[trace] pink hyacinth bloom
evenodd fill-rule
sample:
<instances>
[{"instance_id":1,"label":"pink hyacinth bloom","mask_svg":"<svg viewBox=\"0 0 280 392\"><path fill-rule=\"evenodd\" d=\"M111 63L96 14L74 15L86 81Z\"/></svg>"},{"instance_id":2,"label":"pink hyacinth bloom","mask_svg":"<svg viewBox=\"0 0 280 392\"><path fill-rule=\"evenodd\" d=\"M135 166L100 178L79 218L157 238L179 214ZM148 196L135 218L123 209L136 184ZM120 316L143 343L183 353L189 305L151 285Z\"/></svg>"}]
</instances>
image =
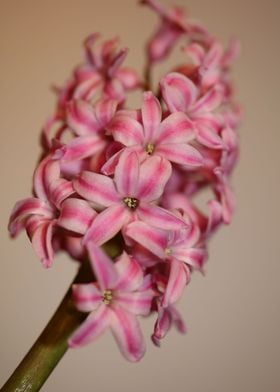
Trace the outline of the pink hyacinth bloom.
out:
<instances>
[{"instance_id":1,"label":"pink hyacinth bloom","mask_svg":"<svg viewBox=\"0 0 280 392\"><path fill-rule=\"evenodd\" d=\"M166 286L163 298L162 305L166 306L177 301L181 296L186 285L190 277L190 268L201 270L207 257L207 250L203 247L199 246L200 234L198 227L190 222L188 217L185 213L184 217L190 227L176 231L170 231L155 229L143 222L137 221L128 225L125 232L126 235L150 251L162 261L164 261L170 265L170 269L167 286Z\"/></svg>"},{"instance_id":2,"label":"pink hyacinth bloom","mask_svg":"<svg viewBox=\"0 0 280 392\"><path fill-rule=\"evenodd\" d=\"M73 99L82 99L90 102L97 94L101 92L101 96L117 100L119 102L123 102L125 99L125 93L130 90L137 88L140 84L137 74L133 69L122 67L121 66L127 55L129 49L122 49L117 51L116 47L118 39L114 39L105 41L98 47L93 47L99 37L99 34L91 34L85 41L86 63L79 67L77 69L75 73L76 79L76 85L73 92Z\"/></svg>"},{"instance_id":3,"label":"pink hyacinth bloom","mask_svg":"<svg viewBox=\"0 0 280 392\"><path fill-rule=\"evenodd\" d=\"M112 119L116 111L118 102L116 100L102 99L93 106L85 101L72 101L67 105L66 114L66 123L71 131L76 135L71 141L55 152L55 157L64 161L81 160L103 151L109 142L106 138L106 133L105 129Z\"/></svg>"},{"instance_id":4,"label":"pink hyacinth bloom","mask_svg":"<svg viewBox=\"0 0 280 392\"><path fill-rule=\"evenodd\" d=\"M45 268L52 265L54 253L53 244L53 238L56 228L60 227L72 232L84 235L96 213L88 204L86 201L68 197L74 194L72 183L60 177L59 162L48 157L39 164L34 176L34 192L36 197L24 199L16 203L11 215L9 225L9 230L12 236L17 236L22 229L25 227L34 249Z\"/></svg>"},{"instance_id":5,"label":"pink hyacinth bloom","mask_svg":"<svg viewBox=\"0 0 280 392\"><path fill-rule=\"evenodd\" d=\"M161 81L161 89L163 96L168 108L171 112L183 112L187 114L190 120L192 120L196 133L196 137L199 142L207 147L214 149L223 149L223 142L221 137L218 133L218 131L221 127L221 117L218 115L213 113L214 110L220 106L223 96L221 88L217 86L214 87L201 96L198 87L187 77L179 73L174 72L166 75Z\"/></svg>"},{"instance_id":6,"label":"pink hyacinth bloom","mask_svg":"<svg viewBox=\"0 0 280 392\"><path fill-rule=\"evenodd\" d=\"M154 327L154 331L151 338L154 344L158 347L160 347L161 341L166 335L173 325L175 326L179 333L186 334L187 330L186 326L181 316L177 310L174 305L170 305L167 307L163 307L158 303L158 317Z\"/></svg>"},{"instance_id":7,"label":"pink hyacinth bloom","mask_svg":"<svg viewBox=\"0 0 280 392\"><path fill-rule=\"evenodd\" d=\"M136 153L128 150L123 152L116 167L114 179L100 174L87 171L83 172L73 183L73 185L78 194L103 209L94 220L85 237L85 242L92 241L99 245L103 244L114 236L129 222L136 219L142 220L153 226L158 227L164 226L168 229L177 229L185 225L183 221L170 212L154 204L161 196L165 186L171 174L171 166L169 162L159 157L152 157L147 159L140 165L138 157Z\"/></svg>"},{"instance_id":8,"label":"pink hyacinth bloom","mask_svg":"<svg viewBox=\"0 0 280 392\"><path fill-rule=\"evenodd\" d=\"M112 134L115 140L128 148L137 152L142 162L147 156L159 156L177 164L185 165L191 168L196 168L201 166L203 162L203 158L199 151L193 147L190 143L194 138L194 132L191 122L184 113L175 112L162 120L162 111L161 106L157 98L150 92L143 93L143 100L141 114L139 121L136 119L137 113L133 116L133 112L122 111L116 115L109 126L109 130ZM105 174L111 174L121 152L118 153L109 159L102 169Z\"/></svg>"},{"instance_id":9,"label":"pink hyacinth bloom","mask_svg":"<svg viewBox=\"0 0 280 392\"><path fill-rule=\"evenodd\" d=\"M77 307L80 311L90 313L86 320L74 333L69 340L70 347L80 347L97 338L106 328L110 328L121 352L128 361L139 361L145 352L145 344L136 315L149 315L154 292L149 288L145 288L145 283L143 277L143 272L136 260L130 257L124 252L114 264L103 251L92 243L88 243L88 249L92 268L98 282L74 285L73 290L74 300Z\"/></svg>"}]
</instances>

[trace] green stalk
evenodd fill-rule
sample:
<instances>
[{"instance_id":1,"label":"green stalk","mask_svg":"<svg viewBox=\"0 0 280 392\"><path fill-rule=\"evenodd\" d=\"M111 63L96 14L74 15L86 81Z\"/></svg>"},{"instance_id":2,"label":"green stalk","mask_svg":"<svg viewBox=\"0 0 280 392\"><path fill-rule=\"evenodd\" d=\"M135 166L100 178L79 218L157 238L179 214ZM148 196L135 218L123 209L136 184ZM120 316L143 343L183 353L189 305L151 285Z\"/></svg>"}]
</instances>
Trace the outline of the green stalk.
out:
<instances>
[{"instance_id":1,"label":"green stalk","mask_svg":"<svg viewBox=\"0 0 280 392\"><path fill-rule=\"evenodd\" d=\"M10 377L1 389L1 392L38 392L68 349L67 340L74 330L80 325L87 315L76 310L72 300L71 289L72 283L62 301L51 319L37 340ZM73 283L82 283L91 281L94 279L92 271L88 262L83 262ZM112 258L120 252L120 245L115 241L107 244L103 247Z\"/></svg>"}]
</instances>

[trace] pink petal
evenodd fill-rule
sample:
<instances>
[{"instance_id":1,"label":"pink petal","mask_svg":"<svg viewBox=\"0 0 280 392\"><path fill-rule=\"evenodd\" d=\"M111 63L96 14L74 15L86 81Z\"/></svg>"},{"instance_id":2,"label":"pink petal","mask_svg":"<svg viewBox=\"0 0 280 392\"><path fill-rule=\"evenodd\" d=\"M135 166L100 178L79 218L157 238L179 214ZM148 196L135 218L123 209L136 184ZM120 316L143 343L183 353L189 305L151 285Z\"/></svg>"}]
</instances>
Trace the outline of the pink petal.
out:
<instances>
[{"instance_id":1,"label":"pink petal","mask_svg":"<svg viewBox=\"0 0 280 392\"><path fill-rule=\"evenodd\" d=\"M175 259L170 260L170 271L169 275L168 282L164 295L162 303L162 306L166 307L170 304L175 303L181 296L188 281L188 277L186 271L186 266L181 262Z\"/></svg>"},{"instance_id":2,"label":"pink petal","mask_svg":"<svg viewBox=\"0 0 280 392\"><path fill-rule=\"evenodd\" d=\"M106 127L112 119L116 111L118 105L118 101L117 100L109 99L103 99L99 101L98 101L95 106L95 111L96 117L101 127Z\"/></svg>"},{"instance_id":3,"label":"pink petal","mask_svg":"<svg viewBox=\"0 0 280 392\"><path fill-rule=\"evenodd\" d=\"M106 141L97 135L86 135L84 136L80 136L75 138L68 143L59 150L56 151L55 158L60 159L65 161L80 160L91 156L98 153L103 150L106 145Z\"/></svg>"},{"instance_id":4,"label":"pink petal","mask_svg":"<svg viewBox=\"0 0 280 392\"><path fill-rule=\"evenodd\" d=\"M82 136L91 134L96 132L100 127L100 126L97 120L92 106L85 101L77 100L75 101L71 101L68 105L66 115L67 113L67 123L69 126L77 135Z\"/></svg>"},{"instance_id":5,"label":"pink petal","mask_svg":"<svg viewBox=\"0 0 280 392\"><path fill-rule=\"evenodd\" d=\"M119 259L115 264L115 267L118 273L119 278L114 287L115 290L133 291L139 288L143 282L143 272L141 267L137 261L133 257L128 256L126 252L123 252Z\"/></svg>"},{"instance_id":6,"label":"pink petal","mask_svg":"<svg viewBox=\"0 0 280 392\"><path fill-rule=\"evenodd\" d=\"M143 128L141 124L135 119L128 116L122 115L117 115L112 121L108 129L112 133L115 140L121 143L126 146L131 146L143 143L144 137Z\"/></svg>"},{"instance_id":7,"label":"pink petal","mask_svg":"<svg viewBox=\"0 0 280 392\"><path fill-rule=\"evenodd\" d=\"M79 311L86 312L91 312L97 308L101 303L102 299L102 296L100 291L96 286L94 283L89 283L87 284L74 284L72 287L73 298L76 306Z\"/></svg>"},{"instance_id":8,"label":"pink petal","mask_svg":"<svg viewBox=\"0 0 280 392\"><path fill-rule=\"evenodd\" d=\"M112 63L108 70L108 76L112 78L115 74L119 68L120 66L124 61L128 53L128 49L127 48L123 48L116 54L112 60Z\"/></svg>"},{"instance_id":9,"label":"pink petal","mask_svg":"<svg viewBox=\"0 0 280 392\"><path fill-rule=\"evenodd\" d=\"M68 230L72 231L76 233L85 234L91 223L93 219L97 214L90 206L86 201L78 199L73 198L69 198L62 204L61 209L60 216L58 220L58 225Z\"/></svg>"},{"instance_id":10,"label":"pink petal","mask_svg":"<svg viewBox=\"0 0 280 392\"><path fill-rule=\"evenodd\" d=\"M203 158L199 151L195 148L190 145L186 144L162 144L157 147L157 153L166 159L179 164L186 165L192 167L198 167L202 166L203 162Z\"/></svg>"},{"instance_id":11,"label":"pink petal","mask_svg":"<svg viewBox=\"0 0 280 392\"><path fill-rule=\"evenodd\" d=\"M112 179L103 175L87 171L83 171L78 178L73 181L73 186L77 193L86 199L93 202L105 207L109 206L119 201L118 195L116 191L114 183Z\"/></svg>"},{"instance_id":12,"label":"pink petal","mask_svg":"<svg viewBox=\"0 0 280 392\"><path fill-rule=\"evenodd\" d=\"M159 144L180 143L184 143L190 141L194 136L194 132L192 123L184 113L180 112L175 112L170 115L166 118L164 120L160 125L158 129L157 135L157 139L156 143Z\"/></svg>"},{"instance_id":13,"label":"pink petal","mask_svg":"<svg viewBox=\"0 0 280 392\"><path fill-rule=\"evenodd\" d=\"M158 257L162 259L166 258L165 250L167 247L167 232L160 230L156 229L145 223L140 221L136 221L129 224L126 229L125 234L138 243Z\"/></svg>"},{"instance_id":14,"label":"pink petal","mask_svg":"<svg viewBox=\"0 0 280 392\"><path fill-rule=\"evenodd\" d=\"M130 212L124 205L120 204L116 204L107 208L103 211L97 215L85 236L84 241L86 243L91 241L100 246L115 236L127 223L130 217Z\"/></svg>"},{"instance_id":15,"label":"pink petal","mask_svg":"<svg viewBox=\"0 0 280 392\"><path fill-rule=\"evenodd\" d=\"M217 228L222 222L223 218L223 212L221 204L217 201L216 200L212 200L207 203L207 204L209 212L209 216L207 225L206 232L208 235L214 232Z\"/></svg>"},{"instance_id":16,"label":"pink petal","mask_svg":"<svg viewBox=\"0 0 280 392\"><path fill-rule=\"evenodd\" d=\"M151 308L153 298L154 294L151 289L150 291L136 292L114 292L114 299L118 305L122 307L125 310L136 315L149 315Z\"/></svg>"},{"instance_id":17,"label":"pink petal","mask_svg":"<svg viewBox=\"0 0 280 392\"><path fill-rule=\"evenodd\" d=\"M148 54L150 62L157 62L164 59L169 54L176 44L177 40L179 39L182 34L182 32L175 27L169 23L162 23L161 25L154 35L150 41L148 45Z\"/></svg>"},{"instance_id":18,"label":"pink petal","mask_svg":"<svg viewBox=\"0 0 280 392\"><path fill-rule=\"evenodd\" d=\"M52 160L52 156L48 156L40 162L34 174L34 189L35 193L39 198L43 200L48 201L49 197L48 188L49 184L56 180L60 177L60 168L58 160Z\"/></svg>"},{"instance_id":19,"label":"pink petal","mask_svg":"<svg viewBox=\"0 0 280 392\"><path fill-rule=\"evenodd\" d=\"M196 269L201 270L205 262L207 257L207 253L206 249L200 248L181 248L173 249L172 256L178 260L187 264L195 268Z\"/></svg>"},{"instance_id":20,"label":"pink petal","mask_svg":"<svg viewBox=\"0 0 280 392\"><path fill-rule=\"evenodd\" d=\"M116 72L116 78L120 80L123 85L125 89L129 90L133 89L139 85L140 84L140 80L139 77L136 72L132 69L128 68L123 68L123 67Z\"/></svg>"},{"instance_id":21,"label":"pink petal","mask_svg":"<svg viewBox=\"0 0 280 392\"><path fill-rule=\"evenodd\" d=\"M215 149L219 149L223 148L223 142L222 138L218 135L216 131L202 124L197 123L196 126L196 135L197 139L199 142L207 147Z\"/></svg>"},{"instance_id":22,"label":"pink petal","mask_svg":"<svg viewBox=\"0 0 280 392\"><path fill-rule=\"evenodd\" d=\"M200 113L209 112L216 109L221 103L223 98L222 91L220 88L215 88L215 87L210 90L198 100L197 101L190 109L192 113L192 115L199 115Z\"/></svg>"},{"instance_id":23,"label":"pink petal","mask_svg":"<svg viewBox=\"0 0 280 392\"><path fill-rule=\"evenodd\" d=\"M92 72L90 77L83 81L78 84L74 92L73 97L76 100L83 100L84 102L88 101L93 100L94 96L103 88L104 84L103 77L97 72ZM74 130L80 134L86 134L91 129L95 129L94 122L85 127L82 125L83 119L80 125L78 121L75 125L71 123L75 128Z\"/></svg>"},{"instance_id":24,"label":"pink petal","mask_svg":"<svg viewBox=\"0 0 280 392\"><path fill-rule=\"evenodd\" d=\"M145 201L150 201L158 199L162 195L165 186L171 175L172 171L171 165L167 160L162 158L158 156L148 157L140 166L140 171L138 193L138 199Z\"/></svg>"},{"instance_id":25,"label":"pink petal","mask_svg":"<svg viewBox=\"0 0 280 392\"><path fill-rule=\"evenodd\" d=\"M49 185L50 198L53 204L58 208L59 208L62 202L71 195L75 192L72 185L72 182L66 180L62 178L59 178L59 179L55 181Z\"/></svg>"},{"instance_id":26,"label":"pink petal","mask_svg":"<svg viewBox=\"0 0 280 392\"><path fill-rule=\"evenodd\" d=\"M110 325L112 333L116 341L121 352L127 360L135 362L141 359L145 352L145 345L144 340L138 321L136 317L130 313L125 311L119 307L114 307L114 310L112 312L111 321Z\"/></svg>"},{"instance_id":27,"label":"pink petal","mask_svg":"<svg viewBox=\"0 0 280 392\"><path fill-rule=\"evenodd\" d=\"M191 58L194 64L198 66L199 65L201 64L205 55L205 51L203 47L201 45L194 42L194 43L189 44L185 49L186 54Z\"/></svg>"},{"instance_id":28,"label":"pink petal","mask_svg":"<svg viewBox=\"0 0 280 392\"><path fill-rule=\"evenodd\" d=\"M166 75L161 81L161 87L163 96L166 103L170 111L173 112L179 111L186 112L191 105L196 101L198 94L197 88L192 81L185 76L181 74L173 72Z\"/></svg>"},{"instance_id":29,"label":"pink petal","mask_svg":"<svg viewBox=\"0 0 280 392\"><path fill-rule=\"evenodd\" d=\"M133 197L137 192L139 177L139 161L136 153L128 150L124 150L121 154L117 165L115 171L115 181L117 189L120 195L124 197L128 196Z\"/></svg>"},{"instance_id":30,"label":"pink petal","mask_svg":"<svg viewBox=\"0 0 280 392\"><path fill-rule=\"evenodd\" d=\"M154 96L152 92L148 91L143 94L142 113L142 118L144 129L146 142L152 141L155 133L161 121L162 113L161 107L158 99Z\"/></svg>"},{"instance_id":31,"label":"pink petal","mask_svg":"<svg viewBox=\"0 0 280 392\"><path fill-rule=\"evenodd\" d=\"M155 205L150 205L146 203L141 203L137 210L138 217L145 222L154 227L160 228L160 229L164 228L166 230L177 230L185 226L186 226L185 222L170 212L162 208Z\"/></svg>"},{"instance_id":32,"label":"pink petal","mask_svg":"<svg viewBox=\"0 0 280 392\"><path fill-rule=\"evenodd\" d=\"M17 202L12 211L9 222L8 228L12 236L16 236L20 231L23 227L27 218L31 215L38 215L46 219L51 219L53 216L53 209L46 203L36 198L28 198Z\"/></svg>"},{"instance_id":33,"label":"pink petal","mask_svg":"<svg viewBox=\"0 0 280 392\"><path fill-rule=\"evenodd\" d=\"M87 244L88 253L89 251L90 260L93 270L100 286L101 290L112 289L115 285L118 278L118 274L113 262L101 248L97 246L92 242Z\"/></svg>"},{"instance_id":34,"label":"pink petal","mask_svg":"<svg viewBox=\"0 0 280 392\"><path fill-rule=\"evenodd\" d=\"M95 312L90 314L80 327L75 331L68 341L69 346L73 348L82 346L92 341L101 335L109 324L110 310L108 307L101 305Z\"/></svg>"},{"instance_id":35,"label":"pink petal","mask_svg":"<svg viewBox=\"0 0 280 392\"><path fill-rule=\"evenodd\" d=\"M40 259L44 267L48 268L52 266L54 253L52 245L53 228L56 222L54 221L49 221L40 225L33 234L32 239L32 244L35 251L37 255Z\"/></svg>"}]
</instances>

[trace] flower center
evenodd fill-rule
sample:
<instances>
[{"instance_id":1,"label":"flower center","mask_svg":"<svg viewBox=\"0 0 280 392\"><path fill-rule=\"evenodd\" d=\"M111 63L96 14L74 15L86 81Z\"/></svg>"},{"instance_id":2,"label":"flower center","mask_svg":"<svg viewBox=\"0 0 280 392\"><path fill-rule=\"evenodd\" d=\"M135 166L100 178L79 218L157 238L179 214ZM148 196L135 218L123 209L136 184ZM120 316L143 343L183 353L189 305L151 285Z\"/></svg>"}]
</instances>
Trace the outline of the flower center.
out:
<instances>
[{"instance_id":1,"label":"flower center","mask_svg":"<svg viewBox=\"0 0 280 392\"><path fill-rule=\"evenodd\" d=\"M123 201L127 206L128 207L131 209L136 209L139 203L138 199L130 197L125 197L123 200Z\"/></svg>"},{"instance_id":2,"label":"flower center","mask_svg":"<svg viewBox=\"0 0 280 392\"><path fill-rule=\"evenodd\" d=\"M172 251L172 249L170 248L166 248L165 251L165 253L167 256L171 255Z\"/></svg>"},{"instance_id":3,"label":"flower center","mask_svg":"<svg viewBox=\"0 0 280 392\"><path fill-rule=\"evenodd\" d=\"M113 294L111 290L105 290L102 297L102 300L105 305L109 305L111 302L113 298Z\"/></svg>"},{"instance_id":4,"label":"flower center","mask_svg":"<svg viewBox=\"0 0 280 392\"><path fill-rule=\"evenodd\" d=\"M145 151L148 153L146 154L152 155L154 151L155 147L152 143L148 143L145 148Z\"/></svg>"}]
</instances>

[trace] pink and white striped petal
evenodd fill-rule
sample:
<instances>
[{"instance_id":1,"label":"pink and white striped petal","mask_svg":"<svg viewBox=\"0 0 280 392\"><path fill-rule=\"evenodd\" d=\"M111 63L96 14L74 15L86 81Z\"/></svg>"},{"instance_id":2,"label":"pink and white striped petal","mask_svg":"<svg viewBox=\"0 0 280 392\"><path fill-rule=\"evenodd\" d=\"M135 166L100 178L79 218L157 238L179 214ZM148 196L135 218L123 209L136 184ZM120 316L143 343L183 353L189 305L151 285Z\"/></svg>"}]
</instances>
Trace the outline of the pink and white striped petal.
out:
<instances>
[{"instance_id":1,"label":"pink and white striped petal","mask_svg":"<svg viewBox=\"0 0 280 392\"><path fill-rule=\"evenodd\" d=\"M142 201L152 201L158 199L162 195L165 186L171 175L172 171L171 165L167 160L162 158L158 156L148 157L141 165L140 168L140 172L138 188L138 198Z\"/></svg>"},{"instance_id":2,"label":"pink and white striped petal","mask_svg":"<svg viewBox=\"0 0 280 392\"><path fill-rule=\"evenodd\" d=\"M64 179L63 178L59 178L59 179L50 184L49 187L50 199L53 204L59 209L61 204L64 200L70 196L75 192L72 185L72 182Z\"/></svg>"},{"instance_id":3,"label":"pink and white striped petal","mask_svg":"<svg viewBox=\"0 0 280 392\"><path fill-rule=\"evenodd\" d=\"M178 260L187 264L198 270L201 270L207 258L207 253L206 249L200 248L178 248L173 250L172 255L172 256Z\"/></svg>"},{"instance_id":4,"label":"pink and white striped petal","mask_svg":"<svg viewBox=\"0 0 280 392\"><path fill-rule=\"evenodd\" d=\"M64 161L68 161L79 160L84 159L100 152L104 149L106 145L106 141L98 135L86 135L84 136L80 136L75 138L65 145L60 149L55 152L55 158L60 159Z\"/></svg>"},{"instance_id":5,"label":"pink and white striped petal","mask_svg":"<svg viewBox=\"0 0 280 392\"><path fill-rule=\"evenodd\" d=\"M137 192L139 177L139 160L136 152L127 150L123 150L121 154L117 165L115 169L115 177L114 177L117 189L120 195L124 197L128 196L131 197L135 197Z\"/></svg>"},{"instance_id":6,"label":"pink and white striped petal","mask_svg":"<svg viewBox=\"0 0 280 392\"><path fill-rule=\"evenodd\" d=\"M158 100L151 91L148 91L143 94L142 111L141 109L142 114L142 118L144 129L146 143L147 142L153 141L155 133L161 121L162 115L161 105Z\"/></svg>"},{"instance_id":7,"label":"pink and white striped petal","mask_svg":"<svg viewBox=\"0 0 280 392\"><path fill-rule=\"evenodd\" d=\"M51 267L53 262L54 252L52 244L53 228L57 221L48 221L43 223L37 228L33 234L32 239L32 244L35 251L37 255L40 259L44 267L47 268Z\"/></svg>"},{"instance_id":8,"label":"pink and white striped petal","mask_svg":"<svg viewBox=\"0 0 280 392\"><path fill-rule=\"evenodd\" d=\"M140 84L140 79L138 75L135 70L129 68L123 67L117 71L115 76L116 76L117 79L120 80L125 89L130 90L131 90L139 86Z\"/></svg>"},{"instance_id":9,"label":"pink and white striped petal","mask_svg":"<svg viewBox=\"0 0 280 392\"><path fill-rule=\"evenodd\" d=\"M101 305L94 313L91 313L78 329L73 334L68 341L69 346L73 348L83 346L90 342L94 340L102 334L108 326L111 312L109 308L105 305Z\"/></svg>"},{"instance_id":10,"label":"pink and white striped petal","mask_svg":"<svg viewBox=\"0 0 280 392\"><path fill-rule=\"evenodd\" d=\"M188 142L194 138L194 131L192 123L184 113L180 112L175 112L170 115L162 121L160 125L156 134L156 144L166 144L183 143Z\"/></svg>"},{"instance_id":11,"label":"pink and white striped petal","mask_svg":"<svg viewBox=\"0 0 280 392\"><path fill-rule=\"evenodd\" d=\"M170 262L170 271L168 280L168 284L167 284L162 302L162 306L165 307L176 302L182 295L189 278L185 264L173 258Z\"/></svg>"},{"instance_id":12,"label":"pink and white striped petal","mask_svg":"<svg viewBox=\"0 0 280 392\"><path fill-rule=\"evenodd\" d=\"M99 101L98 101L95 106L95 114L98 121L101 127L105 128L109 124L113 117L116 111L118 105L118 101L113 99L103 99Z\"/></svg>"},{"instance_id":13,"label":"pink and white striped petal","mask_svg":"<svg viewBox=\"0 0 280 392\"><path fill-rule=\"evenodd\" d=\"M109 206L119 201L120 199L116 191L114 183L112 179L103 175L87 171L83 171L78 178L73 181L73 186L77 193L86 199L93 202L105 207Z\"/></svg>"},{"instance_id":14,"label":"pink and white striped petal","mask_svg":"<svg viewBox=\"0 0 280 392\"><path fill-rule=\"evenodd\" d=\"M138 221L134 221L128 225L125 234L148 250L161 259L165 259L166 255L165 250L167 247L167 232L163 230L156 229L152 227L144 222Z\"/></svg>"},{"instance_id":15,"label":"pink and white striped petal","mask_svg":"<svg viewBox=\"0 0 280 392\"><path fill-rule=\"evenodd\" d=\"M80 100L74 100L68 104L66 113L67 117L67 124L77 135L81 136L90 135L96 132L101 127L97 119L92 106L88 102Z\"/></svg>"},{"instance_id":16,"label":"pink and white striped petal","mask_svg":"<svg viewBox=\"0 0 280 392\"><path fill-rule=\"evenodd\" d=\"M196 116L202 113L209 112L210 112L216 109L222 102L223 95L222 90L221 88L215 87L210 90L193 104L190 108L190 110L193 116Z\"/></svg>"},{"instance_id":17,"label":"pink and white striped petal","mask_svg":"<svg viewBox=\"0 0 280 392\"><path fill-rule=\"evenodd\" d=\"M115 267L118 272L119 278L114 287L114 290L129 291L133 291L139 288L143 282L143 272L141 267L137 261L133 258L129 256L124 251L115 264Z\"/></svg>"},{"instance_id":18,"label":"pink and white striped petal","mask_svg":"<svg viewBox=\"0 0 280 392\"><path fill-rule=\"evenodd\" d=\"M222 149L223 147L223 141L221 137L219 136L215 130L205 125L198 122L197 122L195 127L196 129L196 137L198 142L207 147L215 149Z\"/></svg>"},{"instance_id":19,"label":"pink and white striped petal","mask_svg":"<svg viewBox=\"0 0 280 392\"><path fill-rule=\"evenodd\" d=\"M176 230L180 229L187 224L182 220L167 210L155 205L151 205L147 203L140 203L140 204L137 210L137 214L140 220L141 220L154 227L161 229L164 227L165 230Z\"/></svg>"},{"instance_id":20,"label":"pink and white striped petal","mask_svg":"<svg viewBox=\"0 0 280 392\"><path fill-rule=\"evenodd\" d=\"M60 216L57 222L59 226L76 233L85 234L91 223L94 218L97 214L90 206L85 200L78 199L74 198L69 198L62 203L61 207Z\"/></svg>"},{"instance_id":21,"label":"pink and white striped petal","mask_svg":"<svg viewBox=\"0 0 280 392\"><path fill-rule=\"evenodd\" d=\"M195 85L190 79L183 75L175 72L167 74L160 82L163 97L168 107L171 112L181 111L182 112L187 112L190 106L194 104L198 96L198 91Z\"/></svg>"},{"instance_id":22,"label":"pink and white striped petal","mask_svg":"<svg viewBox=\"0 0 280 392\"><path fill-rule=\"evenodd\" d=\"M168 160L182 165L186 165L190 167L201 167L203 164L203 157L199 151L195 148L188 144L162 144L157 147L157 153L163 157Z\"/></svg>"},{"instance_id":23,"label":"pink and white striped petal","mask_svg":"<svg viewBox=\"0 0 280 392\"><path fill-rule=\"evenodd\" d=\"M52 219L54 212L50 205L45 202L40 200L36 198L28 198L17 202L12 211L9 222L8 229L12 236L16 236L22 229L27 218L32 215L38 215L45 219Z\"/></svg>"},{"instance_id":24,"label":"pink and white striped petal","mask_svg":"<svg viewBox=\"0 0 280 392\"><path fill-rule=\"evenodd\" d=\"M102 245L103 244L115 236L128 222L131 217L130 211L126 208L124 204L114 204L103 211L97 215L92 224L88 230L84 238L84 244L91 242L91 241L98 245Z\"/></svg>"},{"instance_id":25,"label":"pink and white striped petal","mask_svg":"<svg viewBox=\"0 0 280 392\"><path fill-rule=\"evenodd\" d=\"M115 117L110 124L108 128L109 132L111 132L115 140L121 143L126 146L131 146L143 143L144 139L144 133L142 125L135 119L125 115L121 114L115 116Z\"/></svg>"},{"instance_id":26,"label":"pink and white striped petal","mask_svg":"<svg viewBox=\"0 0 280 392\"><path fill-rule=\"evenodd\" d=\"M118 279L118 274L115 267L113 262L101 248L97 246L92 242L87 244L87 248L89 253L90 262L92 267L101 289L102 290L112 289L115 285Z\"/></svg>"},{"instance_id":27,"label":"pink and white striped petal","mask_svg":"<svg viewBox=\"0 0 280 392\"><path fill-rule=\"evenodd\" d=\"M122 291L118 292L114 292L114 300L117 301L118 305L122 307L124 310L136 315L149 315L154 294L152 290L147 291L139 292L128 292Z\"/></svg>"},{"instance_id":28,"label":"pink and white striped petal","mask_svg":"<svg viewBox=\"0 0 280 392\"><path fill-rule=\"evenodd\" d=\"M126 359L133 362L139 361L143 356L145 352L145 345L143 336L137 318L132 314L123 310L121 307L114 307L114 309L112 308L112 313L110 323L112 333L121 352Z\"/></svg>"},{"instance_id":29,"label":"pink and white striped petal","mask_svg":"<svg viewBox=\"0 0 280 392\"><path fill-rule=\"evenodd\" d=\"M93 283L90 283L86 284L73 284L72 289L73 299L78 310L82 312L91 312L97 309L97 307L101 304L102 298L102 296L100 290L95 286L97 285Z\"/></svg>"}]
</instances>

